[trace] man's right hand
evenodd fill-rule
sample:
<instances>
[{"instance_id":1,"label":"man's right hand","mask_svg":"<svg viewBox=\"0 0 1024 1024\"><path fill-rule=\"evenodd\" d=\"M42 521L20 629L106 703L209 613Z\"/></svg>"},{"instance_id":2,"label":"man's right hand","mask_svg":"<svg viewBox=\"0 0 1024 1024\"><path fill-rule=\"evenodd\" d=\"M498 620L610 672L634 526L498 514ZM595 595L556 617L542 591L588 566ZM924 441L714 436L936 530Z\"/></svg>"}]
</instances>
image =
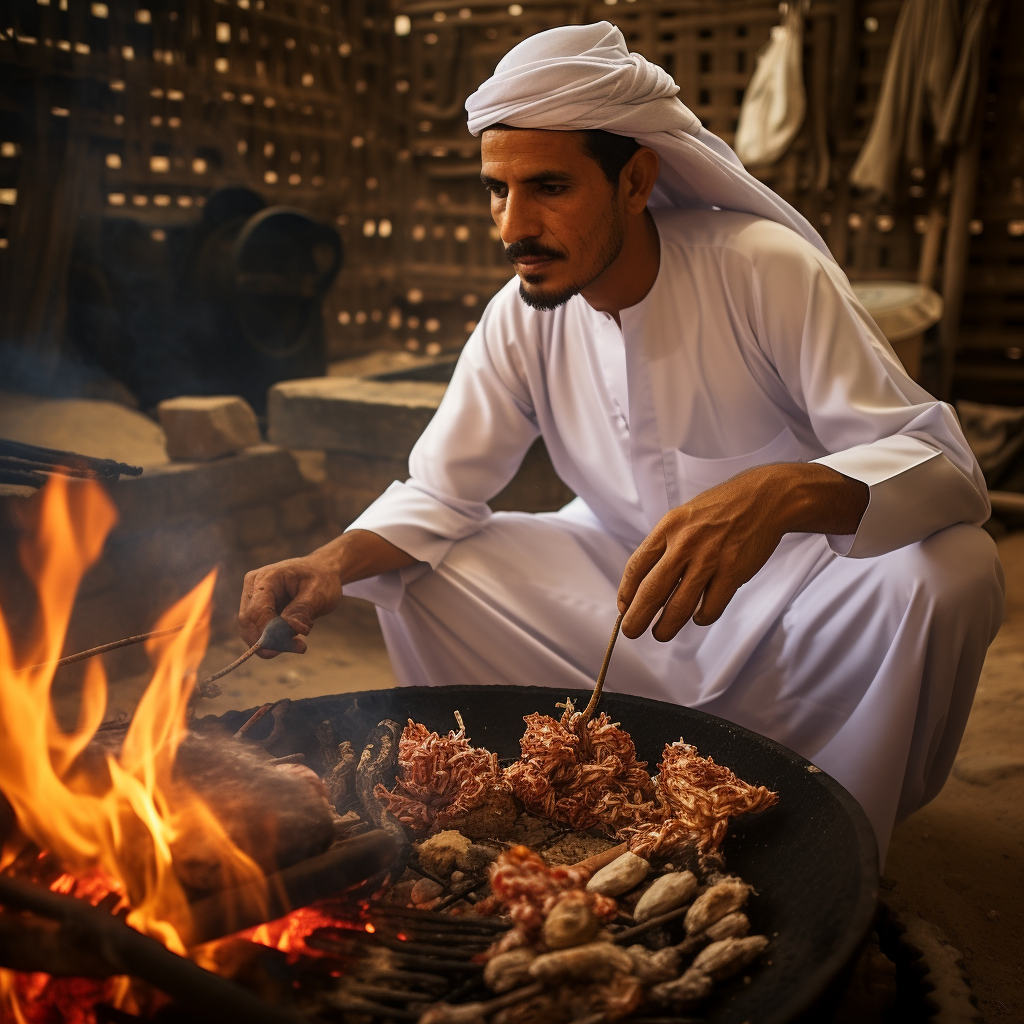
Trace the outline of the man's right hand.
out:
<instances>
[{"instance_id":1,"label":"man's right hand","mask_svg":"<svg viewBox=\"0 0 1024 1024\"><path fill-rule=\"evenodd\" d=\"M341 599L343 585L415 564L416 559L375 533L356 529L345 533L305 557L284 560L247 573L244 580L238 621L240 634L250 647L257 642L268 622L279 614L300 636L308 635L315 619L332 611ZM299 654L306 650L305 642L297 638L295 642ZM259 651L259 657L273 658L277 652Z\"/></svg>"},{"instance_id":2,"label":"man's right hand","mask_svg":"<svg viewBox=\"0 0 1024 1024\"><path fill-rule=\"evenodd\" d=\"M239 613L239 632L249 646L257 642L268 622L279 614L301 636L308 635L315 619L334 610L342 595L342 583L336 565L321 556L322 549L304 557L288 559L249 572L245 575ZM306 643L298 637L295 642L298 653L305 653ZM258 655L265 658L275 657L278 652L260 651Z\"/></svg>"}]
</instances>

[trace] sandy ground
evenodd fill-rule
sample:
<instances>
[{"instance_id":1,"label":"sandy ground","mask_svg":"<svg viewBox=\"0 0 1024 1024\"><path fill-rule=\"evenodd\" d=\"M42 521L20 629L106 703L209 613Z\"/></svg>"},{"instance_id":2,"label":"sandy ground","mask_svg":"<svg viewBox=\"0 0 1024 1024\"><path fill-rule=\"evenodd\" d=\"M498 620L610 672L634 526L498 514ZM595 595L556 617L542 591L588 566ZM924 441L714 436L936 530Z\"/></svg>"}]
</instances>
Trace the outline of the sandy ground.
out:
<instances>
[{"instance_id":1,"label":"sandy ground","mask_svg":"<svg viewBox=\"0 0 1024 1024\"><path fill-rule=\"evenodd\" d=\"M963 953L968 974L987 1024L1022 1024L1024 1018L1024 686L1024 531L1007 535L999 544L1008 583L1007 619L990 652L954 773L938 798L896 829L885 870L886 882L926 919L938 925ZM306 656L283 655L269 662L254 658L225 678L221 697L201 702L200 716L253 706L285 696L293 698L393 686L394 680L372 606L347 598L334 614L316 625ZM147 677L137 672L111 686L110 711L129 710L140 696ZM242 641L228 638L211 643L202 667L205 676L228 664L245 649ZM61 687L63 718L72 714L72 686Z\"/></svg>"}]
</instances>

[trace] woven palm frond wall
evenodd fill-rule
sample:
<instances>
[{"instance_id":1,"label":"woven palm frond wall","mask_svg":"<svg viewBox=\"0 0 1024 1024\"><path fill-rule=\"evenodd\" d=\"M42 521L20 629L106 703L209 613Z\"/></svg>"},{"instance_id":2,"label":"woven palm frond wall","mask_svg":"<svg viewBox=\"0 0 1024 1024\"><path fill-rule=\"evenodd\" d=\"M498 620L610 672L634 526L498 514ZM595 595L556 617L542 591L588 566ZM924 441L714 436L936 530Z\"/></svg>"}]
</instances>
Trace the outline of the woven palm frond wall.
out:
<instances>
[{"instance_id":1,"label":"woven palm frond wall","mask_svg":"<svg viewBox=\"0 0 1024 1024\"><path fill-rule=\"evenodd\" d=\"M346 242L346 266L328 298L329 345L335 358L383 347L436 351L461 346L487 299L509 277L479 180L479 143L466 132L463 101L512 45L536 31L558 24L611 20L623 30L631 47L665 67L679 82L682 98L712 131L731 142L743 92L780 9L774 0L603 0L596 2L460 0L109 0L8 0L0 23L0 331L23 344L52 344L62 334L63 282L76 230L96 217L133 217L149 225L155 247L169 224L194 218L211 191L225 184L247 184L275 204L297 206L335 224ZM907 168L897 198L883 206L852 193L846 181L871 120L900 2L896 0L812 0L807 13L804 66L809 110L799 137L777 165L756 172L812 219L852 278L915 278L927 219L939 193L941 167ZM971 240L961 343L965 361L1014 369L1024 341L1024 8L1007 2L989 63L983 147Z\"/></svg>"}]
</instances>

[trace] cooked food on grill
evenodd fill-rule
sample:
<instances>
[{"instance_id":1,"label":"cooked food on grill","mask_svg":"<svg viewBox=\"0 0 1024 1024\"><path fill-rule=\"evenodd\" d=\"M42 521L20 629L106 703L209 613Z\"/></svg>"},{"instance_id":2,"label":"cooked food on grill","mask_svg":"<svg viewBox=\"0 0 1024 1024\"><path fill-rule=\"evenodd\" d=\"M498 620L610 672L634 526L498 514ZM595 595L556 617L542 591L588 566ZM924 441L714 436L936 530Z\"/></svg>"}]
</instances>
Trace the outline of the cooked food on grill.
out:
<instances>
[{"instance_id":1,"label":"cooked food on grill","mask_svg":"<svg viewBox=\"0 0 1024 1024\"><path fill-rule=\"evenodd\" d=\"M634 744L628 733L602 713L582 725L571 700L567 700L560 720L537 713L525 717L526 730L520 742L522 757L505 770L505 777L515 794L531 812L578 829L596 827L613 832L626 825L645 820L655 812L655 788L644 762L638 761Z\"/></svg>"},{"instance_id":2,"label":"cooked food on grill","mask_svg":"<svg viewBox=\"0 0 1024 1024\"><path fill-rule=\"evenodd\" d=\"M692 844L701 856L716 853L727 833L729 820L736 815L763 810L777 803L778 795L762 786L753 786L740 779L728 768L698 754L696 748L680 740L666 746L655 782L657 810L647 821L640 818L619 830L620 837L626 839L632 852L649 858L676 856Z\"/></svg>"},{"instance_id":3,"label":"cooked food on grill","mask_svg":"<svg viewBox=\"0 0 1024 1024\"><path fill-rule=\"evenodd\" d=\"M768 808L777 802L777 795L763 786L752 786L681 739L666 746L655 779L646 772L647 762L639 761L630 735L603 712L585 722L568 699L560 719L538 713L526 716L520 758L502 771L494 754L469 742L460 716L458 729L443 737L410 719L399 742L399 773L393 790L378 786L377 796L414 834L455 827L471 838L505 838L517 814L512 795L532 814L579 830L596 828L626 841L632 852L645 858L715 857L733 816Z\"/></svg>"},{"instance_id":4,"label":"cooked food on grill","mask_svg":"<svg viewBox=\"0 0 1024 1024\"><path fill-rule=\"evenodd\" d=\"M521 990L524 998L508 1004L433 1004L420 1019L420 1024L455 1024L474 1012L496 1024L542 1020L569 1021L590 1013L614 1021L641 1007L691 1014L721 980L739 972L764 951L769 940L751 931L745 908L754 890L740 878L725 873L721 849L732 816L773 806L778 794L747 783L681 739L666 746L653 779L627 731L602 712L589 719L566 700L559 718L539 713L526 716L520 758L502 769L493 753L470 742L460 715L457 730L441 735L410 719L398 745L396 785L376 787L375 795L417 841L407 875L384 896L385 903L441 913L505 918L512 925L486 949L483 979L497 1000Z\"/></svg>"},{"instance_id":5,"label":"cooked food on grill","mask_svg":"<svg viewBox=\"0 0 1024 1024\"><path fill-rule=\"evenodd\" d=\"M383 786L377 786L376 797L413 833L450 828L470 817L470 830L491 836L507 822L510 827L516 813L509 786L503 779L496 755L469 743L460 717L458 731L442 736L409 719L399 742L398 765L399 769L395 787L390 792Z\"/></svg>"}]
</instances>

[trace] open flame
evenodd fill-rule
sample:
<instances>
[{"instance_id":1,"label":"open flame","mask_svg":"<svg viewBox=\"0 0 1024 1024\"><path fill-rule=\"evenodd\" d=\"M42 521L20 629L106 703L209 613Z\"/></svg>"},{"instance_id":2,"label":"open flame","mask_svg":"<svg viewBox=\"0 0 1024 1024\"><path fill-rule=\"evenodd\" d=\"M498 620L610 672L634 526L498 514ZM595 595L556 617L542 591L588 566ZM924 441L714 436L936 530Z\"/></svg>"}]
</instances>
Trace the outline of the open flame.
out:
<instances>
[{"instance_id":1,"label":"open flame","mask_svg":"<svg viewBox=\"0 0 1024 1024\"><path fill-rule=\"evenodd\" d=\"M66 873L52 886L96 902L111 893L120 894L128 908L127 923L183 955L189 947L191 916L185 891L175 871L175 853L195 845L216 856L222 885L263 892L263 874L252 858L236 846L208 807L173 771L177 749L187 733L187 705L208 639L214 572L162 616L157 629L184 624L182 631L146 644L155 666L152 679L134 714L119 752L91 744L105 713L108 687L100 659L86 662L77 727L66 733L58 724L51 702L51 688L79 582L99 556L117 515L110 500L98 483L53 477L43 490L37 530L24 542L20 557L38 592L38 616L31 636L16 650L8 627L0 613L0 789L13 809L19 826L0 851L0 869L7 869L34 846L52 856ZM12 972L0 971L0 1017L19 1018Z\"/></svg>"}]
</instances>

